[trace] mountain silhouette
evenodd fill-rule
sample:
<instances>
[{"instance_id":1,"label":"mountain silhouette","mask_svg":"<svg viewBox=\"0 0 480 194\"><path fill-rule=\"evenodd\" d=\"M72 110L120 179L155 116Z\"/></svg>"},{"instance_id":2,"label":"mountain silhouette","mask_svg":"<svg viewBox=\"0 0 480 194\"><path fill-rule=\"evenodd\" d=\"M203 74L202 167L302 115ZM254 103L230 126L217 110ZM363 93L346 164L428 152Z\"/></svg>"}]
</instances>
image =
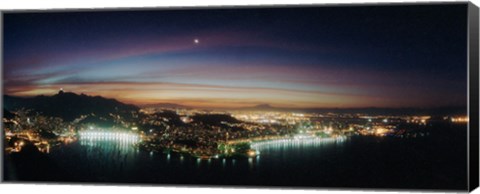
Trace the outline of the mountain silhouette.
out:
<instances>
[{"instance_id":1,"label":"mountain silhouette","mask_svg":"<svg viewBox=\"0 0 480 194\"><path fill-rule=\"evenodd\" d=\"M110 99L99 96L90 96L83 94L78 95L74 93L61 91L57 94L52 96L46 96L42 95L28 98L26 97L19 97L4 95L4 108L8 111L12 111L24 108L27 109L31 109L43 115L50 116L59 117L66 121L71 121L83 115L93 115L97 117L109 118L111 113L127 117L134 111L134 112L138 111L138 107L122 103L114 99Z\"/></svg>"},{"instance_id":2,"label":"mountain silhouette","mask_svg":"<svg viewBox=\"0 0 480 194\"><path fill-rule=\"evenodd\" d=\"M269 104L260 104L253 107L254 108L264 109L268 109L275 108L273 107Z\"/></svg>"},{"instance_id":3,"label":"mountain silhouette","mask_svg":"<svg viewBox=\"0 0 480 194\"><path fill-rule=\"evenodd\" d=\"M16 114L12 113L4 108L3 111L3 117L7 119L12 119L16 116L14 115Z\"/></svg>"}]
</instances>

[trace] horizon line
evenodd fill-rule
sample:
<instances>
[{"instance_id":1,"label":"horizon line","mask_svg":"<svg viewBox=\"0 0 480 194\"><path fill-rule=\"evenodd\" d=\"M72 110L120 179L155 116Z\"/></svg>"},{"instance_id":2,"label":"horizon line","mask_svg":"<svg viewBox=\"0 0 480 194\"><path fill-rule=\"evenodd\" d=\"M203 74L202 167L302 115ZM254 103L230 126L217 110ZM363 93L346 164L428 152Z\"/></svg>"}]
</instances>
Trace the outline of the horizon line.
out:
<instances>
[{"instance_id":1,"label":"horizon line","mask_svg":"<svg viewBox=\"0 0 480 194\"><path fill-rule=\"evenodd\" d=\"M356 109L398 109L396 110L403 109L433 109L456 108L463 108L467 109L468 105L455 105L428 107L415 107L411 106L405 107L392 107L370 106L348 107L340 107L336 106L328 107L298 107L276 106L272 105L269 103L261 103L251 106L229 107L218 107L220 106L214 107L192 106L179 103L175 103L167 101L160 101L152 103L136 103L126 102L113 97L108 97L100 95L91 95L83 93L79 93L68 91L63 92L66 93L71 93L77 95L83 95L91 97L101 97L107 99L112 99L124 104L137 106L135 107L140 108L149 108L147 106L153 106L161 104L169 104L173 105L182 106L188 109L209 109L213 110L218 109L226 110L233 109L259 108L262 108L257 106L265 105L269 108L276 109L288 109L292 110L299 109L305 110L322 109L337 109L341 110ZM60 90L59 92L51 95L45 94L36 95L32 96L22 96L6 94L4 92L3 96L9 96L23 98L32 98L40 96L47 96L51 97L60 94Z\"/></svg>"}]
</instances>

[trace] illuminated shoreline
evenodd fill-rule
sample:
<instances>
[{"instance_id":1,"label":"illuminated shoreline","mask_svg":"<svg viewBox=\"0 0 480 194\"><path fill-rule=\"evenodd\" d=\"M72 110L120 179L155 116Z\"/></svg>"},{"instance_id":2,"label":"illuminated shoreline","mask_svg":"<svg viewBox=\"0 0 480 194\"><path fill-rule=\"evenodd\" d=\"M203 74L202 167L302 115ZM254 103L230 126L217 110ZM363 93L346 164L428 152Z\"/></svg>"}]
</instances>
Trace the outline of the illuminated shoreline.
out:
<instances>
[{"instance_id":1,"label":"illuminated shoreline","mask_svg":"<svg viewBox=\"0 0 480 194\"><path fill-rule=\"evenodd\" d=\"M83 139L90 140L99 140L112 141L127 142L136 143L140 141L140 139L139 135L132 133L126 132L106 131L83 131L78 133L81 140Z\"/></svg>"},{"instance_id":2,"label":"illuminated shoreline","mask_svg":"<svg viewBox=\"0 0 480 194\"><path fill-rule=\"evenodd\" d=\"M346 140L347 138L346 136L342 136L334 137L323 138L315 136L306 136L298 135L293 137L281 139L271 140L265 141L253 142L250 144L252 149L259 150L274 148L284 147L297 146L313 146L320 145L325 143L342 142Z\"/></svg>"}]
</instances>

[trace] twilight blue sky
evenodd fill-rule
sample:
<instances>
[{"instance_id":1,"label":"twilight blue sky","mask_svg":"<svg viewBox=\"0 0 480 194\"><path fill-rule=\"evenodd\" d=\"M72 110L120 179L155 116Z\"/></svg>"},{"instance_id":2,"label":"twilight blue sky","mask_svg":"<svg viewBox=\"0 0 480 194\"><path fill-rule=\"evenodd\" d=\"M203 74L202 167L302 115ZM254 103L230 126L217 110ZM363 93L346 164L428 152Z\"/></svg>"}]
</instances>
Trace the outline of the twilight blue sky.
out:
<instances>
[{"instance_id":1,"label":"twilight blue sky","mask_svg":"<svg viewBox=\"0 0 480 194\"><path fill-rule=\"evenodd\" d=\"M348 7L223 9L116 11L74 12L10 13L4 14L4 42L3 81L5 94L18 96L53 95L60 87L67 91L116 98L120 101L137 104L168 102L200 107L242 107L265 103L283 107L420 107L465 106L467 93L466 5L418 5L414 6L370 6Z\"/></svg>"}]
</instances>

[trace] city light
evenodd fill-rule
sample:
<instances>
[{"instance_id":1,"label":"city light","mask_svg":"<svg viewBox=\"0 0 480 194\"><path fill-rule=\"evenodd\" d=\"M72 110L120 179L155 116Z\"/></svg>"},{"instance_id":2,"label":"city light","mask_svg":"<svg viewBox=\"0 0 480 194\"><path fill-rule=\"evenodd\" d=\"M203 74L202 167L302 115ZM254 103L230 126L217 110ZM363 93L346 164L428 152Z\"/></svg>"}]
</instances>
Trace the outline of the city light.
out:
<instances>
[{"instance_id":1,"label":"city light","mask_svg":"<svg viewBox=\"0 0 480 194\"><path fill-rule=\"evenodd\" d=\"M257 153L255 150L249 150L247 153L249 157L255 157Z\"/></svg>"},{"instance_id":2,"label":"city light","mask_svg":"<svg viewBox=\"0 0 480 194\"><path fill-rule=\"evenodd\" d=\"M135 143L139 141L140 139L138 134L130 133L130 132L110 131L95 131L91 130L93 131L83 131L79 132L80 139L93 140L113 141L126 142Z\"/></svg>"},{"instance_id":3,"label":"city light","mask_svg":"<svg viewBox=\"0 0 480 194\"><path fill-rule=\"evenodd\" d=\"M322 138L313 136L296 136L296 137L274 140L263 141L259 142L255 142L251 144L251 148L257 150L273 149L277 149L285 147L302 146L316 146L328 143L342 142L346 140L346 137L342 136L326 138Z\"/></svg>"},{"instance_id":4,"label":"city light","mask_svg":"<svg viewBox=\"0 0 480 194\"><path fill-rule=\"evenodd\" d=\"M452 122L457 123L465 123L469 122L469 118L467 117L452 117L451 120Z\"/></svg>"}]
</instances>

